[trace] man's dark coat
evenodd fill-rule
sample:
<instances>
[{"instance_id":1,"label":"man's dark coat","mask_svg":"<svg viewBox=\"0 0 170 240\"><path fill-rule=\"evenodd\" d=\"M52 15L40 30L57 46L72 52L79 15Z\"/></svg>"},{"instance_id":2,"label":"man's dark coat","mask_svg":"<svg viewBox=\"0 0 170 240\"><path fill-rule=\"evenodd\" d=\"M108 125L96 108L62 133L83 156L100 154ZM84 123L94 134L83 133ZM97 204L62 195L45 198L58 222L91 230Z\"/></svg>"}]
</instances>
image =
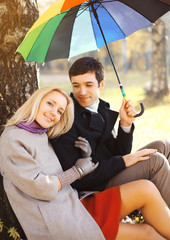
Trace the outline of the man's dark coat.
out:
<instances>
[{"instance_id":1,"label":"man's dark coat","mask_svg":"<svg viewBox=\"0 0 170 240\"><path fill-rule=\"evenodd\" d=\"M109 104L104 101L100 99L98 111L99 113L92 112L80 106L73 97L75 105L75 118L74 123L70 131L60 137L56 138L51 141L53 147L64 170L67 170L75 164L76 160L82 157L81 151L74 146L74 142L76 141L79 136L86 138L89 142L92 149L92 154L91 156L94 163L99 162L99 167L91 173L73 183L72 186L79 191L99 191L104 190L106 185L110 179L126 167L122 156L130 153L132 145L133 134L134 126L132 126L130 133L125 133L119 125L118 130L118 134L114 137L112 132L119 113L111 110Z\"/></svg>"}]
</instances>

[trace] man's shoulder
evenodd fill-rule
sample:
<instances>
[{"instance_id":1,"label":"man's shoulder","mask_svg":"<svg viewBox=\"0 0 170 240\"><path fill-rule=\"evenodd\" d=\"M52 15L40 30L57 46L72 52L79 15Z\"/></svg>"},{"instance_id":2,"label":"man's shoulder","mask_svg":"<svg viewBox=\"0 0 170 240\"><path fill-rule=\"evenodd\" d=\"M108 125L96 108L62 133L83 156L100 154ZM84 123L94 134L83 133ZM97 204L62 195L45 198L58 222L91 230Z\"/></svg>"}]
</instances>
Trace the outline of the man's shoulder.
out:
<instances>
[{"instance_id":1,"label":"man's shoulder","mask_svg":"<svg viewBox=\"0 0 170 240\"><path fill-rule=\"evenodd\" d=\"M105 108L110 109L110 104L104 100L100 98L99 99L99 107L101 107Z\"/></svg>"},{"instance_id":2,"label":"man's shoulder","mask_svg":"<svg viewBox=\"0 0 170 240\"><path fill-rule=\"evenodd\" d=\"M102 99L98 99L100 100L99 105L99 109L98 107L99 112L102 111L107 111L109 113L117 116L119 113L120 112L115 111L110 108L110 104Z\"/></svg>"}]
</instances>

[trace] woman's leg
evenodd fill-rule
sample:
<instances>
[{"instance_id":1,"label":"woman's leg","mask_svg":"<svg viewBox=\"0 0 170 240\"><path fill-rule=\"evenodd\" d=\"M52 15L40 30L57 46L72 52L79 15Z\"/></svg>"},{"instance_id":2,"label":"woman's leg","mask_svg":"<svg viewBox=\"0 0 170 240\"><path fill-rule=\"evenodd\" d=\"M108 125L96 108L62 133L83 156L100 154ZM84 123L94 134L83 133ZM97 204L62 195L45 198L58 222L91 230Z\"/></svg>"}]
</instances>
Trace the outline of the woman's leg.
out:
<instances>
[{"instance_id":1,"label":"woman's leg","mask_svg":"<svg viewBox=\"0 0 170 240\"><path fill-rule=\"evenodd\" d=\"M136 224L124 223L120 223L119 228L119 230L117 235L116 240L126 240L124 239L131 240L167 240L167 239L163 237L157 232L156 231L153 227L147 224Z\"/></svg>"},{"instance_id":2,"label":"woman's leg","mask_svg":"<svg viewBox=\"0 0 170 240\"><path fill-rule=\"evenodd\" d=\"M136 209L141 208L142 213L148 225L133 225L121 223L120 226L117 237L117 240L126 239L128 233L131 240L132 239L140 239L142 233L143 231L143 235L141 239L165 239L163 238L170 240L170 211L154 184L147 180L140 180L129 183L125 184L120 187L121 195L121 220L130 213ZM150 234L153 237L148 238ZM132 228L134 229L132 232Z\"/></svg>"}]
</instances>

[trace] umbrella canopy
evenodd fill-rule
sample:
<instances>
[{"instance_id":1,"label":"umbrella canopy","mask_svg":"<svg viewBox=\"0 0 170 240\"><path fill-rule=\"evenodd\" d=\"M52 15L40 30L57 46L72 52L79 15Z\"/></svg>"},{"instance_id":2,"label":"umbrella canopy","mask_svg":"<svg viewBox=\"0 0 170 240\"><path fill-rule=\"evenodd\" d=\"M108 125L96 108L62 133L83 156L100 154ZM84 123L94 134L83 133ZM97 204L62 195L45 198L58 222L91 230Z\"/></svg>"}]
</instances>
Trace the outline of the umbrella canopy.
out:
<instances>
[{"instance_id":1,"label":"umbrella canopy","mask_svg":"<svg viewBox=\"0 0 170 240\"><path fill-rule=\"evenodd\" d=\"M140 29L150 25L163 15L170 10L170 5L160 0L123 0L119 1L113 0L91 0L87 1L77 0L72 1L66 0L60 0L45 12L35 23L29 31L24 40L19 47L17 51L20 52L26 61L44 62L56 59L65 58L70 58L83 53L99 49L106 44L126 37ZM99 20L105 39L104 41L99 25L96 20L96 14Z\"/></svg>"}]
</instances>

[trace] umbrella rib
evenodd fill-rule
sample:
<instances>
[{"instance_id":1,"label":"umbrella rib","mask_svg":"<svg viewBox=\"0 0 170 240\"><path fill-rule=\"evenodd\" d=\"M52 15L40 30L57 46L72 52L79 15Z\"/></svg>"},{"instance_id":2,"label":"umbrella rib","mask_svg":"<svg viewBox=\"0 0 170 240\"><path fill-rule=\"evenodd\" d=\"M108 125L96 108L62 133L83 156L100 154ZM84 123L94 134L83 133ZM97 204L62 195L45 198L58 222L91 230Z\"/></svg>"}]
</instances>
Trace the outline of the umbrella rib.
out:
<instances>
[{"instance_id":1,"label":"umbrella rib","mask_svg":"<svg viewBox=\"0 0 170 240\"><path fill-rule=\"evenodd\" d=\"M126 39L126 36L123 31L122 29L115 19L114 20L115 22L120 29ZM102 5L102 6L108 14L112 17L108 10ZM111 1L106 1L109 2L113 2Z\"/></svg>"},{"instance_id":2,"label":"umbrella rib","mask_svg":"<svg viewBox=\"0 0 170 240\"><path fill-rule=\"evenodd\" d=\"M96 2L97 3L98 3L96 10L100 7L104 9L105 9L105 11L109 14L112 19L112 16L111 15L105 7L103 7L105 6L101 4L103 3L110 2L114 2L112 1L108 1L110 0L106 1L101 1L100 3ZM114 20L115 22L123 34L125 39L126 36L121 28L117 22L117 20L116 22L114 18ZM93 10L88 10L91 12L93 12ZM89 5L90 7L90 4ZM94 4L93 5L94 7ZM89 7L89 9L90 9L90 8Z\"/></svg>"},{"instance_id":3,"label":"umbrella rib","mask_svg":"<svg viewBox=\"0 0 170 240\"><path fill-rule=\"evenodd\" d=\"M98 2L95 3L97 3L97 7L95 8L96 10L100 7L103 8L102 4ZM93 5L94 7L94 4L90 4L87 6ZM93 12L93 10L90 10L90 7L89 10L91 12Z\"/></svg>"},{"instance_id":4,"label":"umbrella rib","mask_svg":"<svg viewBox=\"0 0 170 240\"><path fill-rule=\"evenodd\" d=\"M69 9L69 10L64 11L58 14L58 15L65 14L65 13L70 11L71 9L71 13L67 14L65 17L65 18L69 17L76 12L77 12L77 10L78 6L80 6L79 9L79 13L80 11L79 15L76 16L76 18L80 16L82 13L83 15L83 12L88 10L89 6L89 1L88 3L82 4L79 5L74 7ZM99 2L99 4L97 8L96 9L100 8L99 7L103 8L102 3L105 2L112 2L112 0L107 0L109 1L103 1ZM75 12L74 10L75 8ZM90 12L90 9L89 10Z\"/></svg>"},{"instance_id":5,"label":"umbrella rib","mask_svg":"<svg viewBox=\"0 0 170 240\"><path fill-rule=\"evenodd\" d=\"M84 9L83 8L82 9L80 8L80 10L79 11L80 13L76 16L76 18L79 17L82 14L83 14L83 12L85 12L88 9L88 6L84 7ZM82 11L81 11L82 10ZM81 12L80 11L81 11Z\"/></svg>"},{"instance_id":6,"label":"umbrella rib","mask_svg":"<svg viewBox=\"0 0 170 240\"><path fill-rule=\"evenodd\" d=\"M79 13L80 11L79 15L76 16L76 18L80 16L82 13L88 9L88 6L82 4L75 7L60 13L57 15L65 14L67 11L68 13L65 17L65 18L70 17L70 16L76 14L74 13L78 11L77 10L78 6L80 6L79 9ZM70 12L71 10L71 14Z\"/></svg>"}]
</instances>

